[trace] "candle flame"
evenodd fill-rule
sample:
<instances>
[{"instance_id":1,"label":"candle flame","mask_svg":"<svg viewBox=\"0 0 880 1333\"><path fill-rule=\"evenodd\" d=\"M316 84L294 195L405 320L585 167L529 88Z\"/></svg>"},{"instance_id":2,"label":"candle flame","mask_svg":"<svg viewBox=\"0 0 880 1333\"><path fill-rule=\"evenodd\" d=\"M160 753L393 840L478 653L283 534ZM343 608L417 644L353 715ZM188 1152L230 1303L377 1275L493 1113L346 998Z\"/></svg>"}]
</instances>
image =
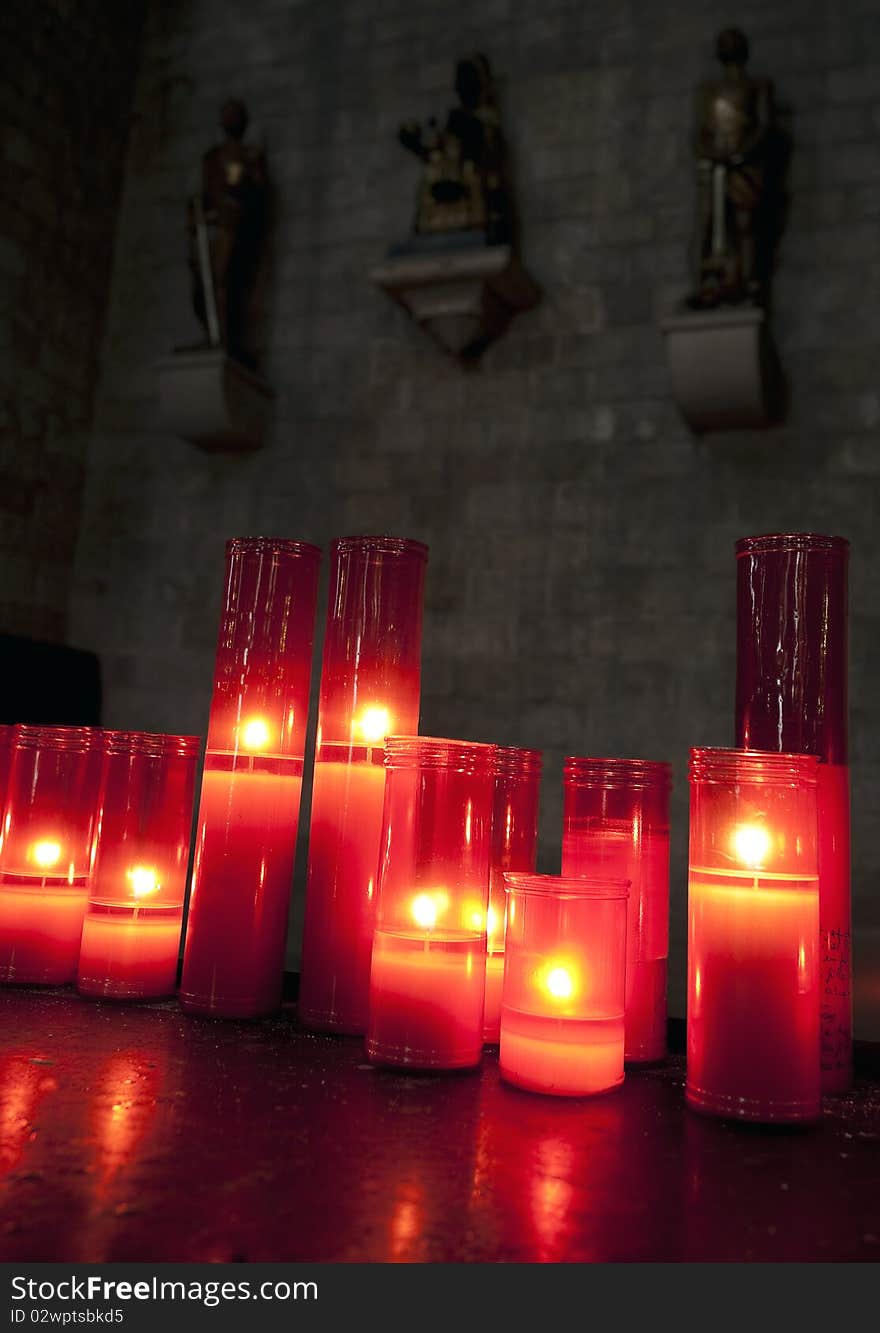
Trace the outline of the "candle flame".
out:
<instances>
[{"instance_id":1,"label":"candle flame","mask_svg":"<svg viewBox=\"0 0 880 1333\"><path fill-rule=\"evenodd\" d=\"M546 990L553 998L562 1000L571 998L574 992L574 981L570 971L565 967L557 965L550 968L545 975L544 984Z\"/></svg>"},{"instance_id":2,"label":"candle flame","mask_svg":"<svg viewBox=\"0 0 880 1333\"><path fill-rule=\"evenodd\" d=\"M127 877L130 882L132 895L138 899L150 896L158 891L161 886L155 870L151 868L137 865L127 871Z\"/></svg>"},{"instance_id":3,"label":"candle flame","mask_svg":"<svg viewBox=\"0 0 880 1333\"><path fill-rule=\"evenodd\" d=\"M744 865L752 869L756 869L763 865L771 848L772 843L770 836L764 828L758 825L740 825L733 832L733 847L736 858Z\"/></svg>"},{"instance_id":4,"label":"candle flame","mask_svg":"<svg viewBox=\"0 0 880 1333\"><path fill-rule=\"evenodd\" d=\"M375 706L366 708L361 716L353 720L353 730L355 735L359 737L368 744L377 744L384 741L385 737L390 734L391 724L390 712L387 708Z\"/></svg>"},{"instance_id":5,"label":"candle flame","mask_svg":"<svg viewBox=\"0 0 880 1333\"><path fill-rule=\"evenodd\" d=\"M416 923L421 929L430 930L436 925L438 914L444 910L448 903L447 895L441 891L432 893L427 892L416 895L411 904L412 915Z\"/></svg>"},{"instance_id":6,"label":"candle flame","mask_svg":"<svg viewBox=\"0 0 880 1333\"><path fill-rule=\"evenodd\" d=\"M272 736L267 723L260 717L254 717L241 728L241 742L246 750L265 750Z\"/></svg>"},{"instance_id":7,"label":"candle flame","mask_svg":"<svg viewBox=\"0 0 880 1333\"><path fill-rule=\"evenodd\" d=\"M49 869L57 864L61 856L62 849L60 844L51 840L41 840L34 844L31 849L32 856L37 865L45 869Z\"/></svg>"}]
</instances>

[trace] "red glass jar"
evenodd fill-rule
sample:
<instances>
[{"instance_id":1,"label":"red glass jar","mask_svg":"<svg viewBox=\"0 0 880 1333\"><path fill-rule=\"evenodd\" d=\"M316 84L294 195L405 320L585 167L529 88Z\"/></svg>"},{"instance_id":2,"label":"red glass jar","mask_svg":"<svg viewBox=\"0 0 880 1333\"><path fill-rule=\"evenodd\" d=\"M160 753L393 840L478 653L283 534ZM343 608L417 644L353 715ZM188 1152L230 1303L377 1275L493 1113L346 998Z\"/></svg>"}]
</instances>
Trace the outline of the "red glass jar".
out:
<instances>
[{"instance_id":1,"label":"red glass jar","mask_svg":"<svg viewBox=\"0 0 880 1333\"><path fill-rule=\"evenodd\" d=\"M78 964L77 985L81 994L122 999L158 998L175 992L190 845L199 737L111 731L105 733L99 824Z\"/></svg>"},{"instance_id":2,"label":"red glass jar","mask_svg":"<svg viewBox=\"0 0 880 1333\"><path fill-rule=\"evenodd\" d=\"M371 969L367 1053L372 1063L430 1069L467 1068L480 1063L482 1044L488 893L494 777L495 746L439 738L391 737L386 738L386 786L375 927Z\"/></svg>"},{"instance_id":3,"label":"red glass jar","mask_svg":"<svg viewBox=\"0 0 880 1333\"><path fill-rule=\"evenodd\" d=\"M850 789L848 759L848 544L845 538L805 533L787 533L743 538L737 542L737 646L736 741L741 747L818 755L820 763L818 774L821 984L820 988L822 1089L826 1094L844 1093L852 1084L851 911L850 874Z\"/></svg>"},{"instance_id":4,"label":"red glass jar","mask_svg":"<svg viewBox=\"0 0 880 1333\"><path fill-rule=\"evenodd\" d=\"M252 1017L272 1012L280 1003L305 748L320 549L297 541L248 537L227 543L225 589L197 826L195 859L185 943L180 1002L186 1011L225 1017Z\"/></svg>"},{"instance_id":5,"label":"red glass jar","mask_svg":"<svg viewBox=\"0 0 880 1333\"><path fill-rule=\"evenodd\" d=\"M666 1056L668 935L669 929L669 804L672 767L666 763L632 759L585 758L567 757L564 768L564 819L562 871L565 876L595 876L629 880L631 884L627 911L626 1060L632 1063L658 1062Z\"/></svg>"},{"instance_id":6,"label":"red glass jar","mask_svg":"<svg viewBox=\"0 0 880 1333\"><path fill-rule=\"evenodd\" d=\"M687 1054L687 1102L696 1109L720 1116L767 1123L814 1120L820 1113L818 967L817 759L811 756L753 750L697 749L691 750Z\"/></svg>"},{"instance_id":7,"label":"red glass jar","mask_svg":"<svg viewBox=\"0 0 880 1333\"><path fill-rule=\"evenodd\" d=\"M91 865L92 845L96 822L102 752L101 729L21 725L16 728L3 823L0 832L0 982L63 985L75 978Z\"/></svg>"},{"instance_id":8,"label":"red glass jar","mask_svg":"<svg viewBox=\"0 0 880 1333\"><path fill-rule=\"evenodd\" d=\"M17 727L12 724L0 724L0 809L5 804L9 775L11 767L15 732Z\"/></svg>"},{"instance_id":9,"label":"red glass jar","mask_svg":"<svg viewBox=\"0 0 880 1333\"><path fill-rule=\"evenodd\" d=\"M298 1012L308 1028L360 1035L366 1030L374 907L385 782L384 739L390 733L416 733L419 717L421 636L427 548L420 542L390 537L370 536L338 539L333 544L312 798L304 936Z\"/></svg>"},{"instance_id":10,"label":"red glass jar","mask_svg":"<svg viewBox=\"0 0 880 1333\"><path fill-rule=\"evenodd\" d=\"M593 1095L616 1088L624 1080L624 1020L628 881L623 880L509 874L504 877L508 896L506 953L502 1001L499 1066L502 1079L527 1090L565 1096Z\"/></svg>"},{"instance_id":11,"label":"red glass jar","mask_svg":"<svg viewBox=\"0 0 880 1333\"><path fill-rule=\"evenodd\" d=\"M533 873L536 865L540 784L543 758L541 751L514 747L499 747L496 752L488 917L487 923L486 991L484 1005L484 1043L495 1044L500 1040L501 996L504 968L506 899L504 877L506 872Z\"/></svg>"}]
</instances>

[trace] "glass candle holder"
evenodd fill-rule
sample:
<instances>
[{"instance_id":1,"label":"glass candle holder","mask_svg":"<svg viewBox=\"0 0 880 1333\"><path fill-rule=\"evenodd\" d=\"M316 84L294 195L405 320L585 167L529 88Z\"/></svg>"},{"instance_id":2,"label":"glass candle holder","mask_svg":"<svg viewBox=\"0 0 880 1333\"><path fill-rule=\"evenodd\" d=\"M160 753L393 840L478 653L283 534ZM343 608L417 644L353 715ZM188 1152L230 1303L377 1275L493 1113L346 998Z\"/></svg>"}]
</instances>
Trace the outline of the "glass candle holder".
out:
<instances>
[{"instance_id":1,"label":"glass candle holder","mask_svg":"<svg viewBox=\"0 0 880 1333\"><path fill-rule=\"evenodd\" d=\"M499 1066L502 1079L527 1090L563 1096L593 1095L611 1090L624 1080L624 1020L628 881L560 876L507 874L504 879L508 896L505 966L502 1000Z\"/></svg>"},{"instance_id":2,"label":"glass candle holder","mask_svg":"<svg viewBox=\"0 0 880 1333\"><path fill-rule=\"evenodd\" d=\"M12 724L0 724L0 808L4 807L8 785L9 775L11 768L12 758L16 726Z\"/></svg>"},{"instance_id":3,"label":"glass candle holder","mask_svg":"<svg viewBox=\"0 0 880 1333\"><path fill-rule=\"evenodd\" d=\"M540 784L543 758L542 751L512 747L499 747L496 752L494 797L487 925L486 985L484 1007L484 1043L497 1044L500 1039L501 998L504 967L506 901L504 878L506 872L534 873L536 864Z\"/></svg>"},{"instance_id":4,"label":"glass candle holder","mask_svg":"<svg viewBox=\"0 0 880 1333\"><path fill-rule=\"evenodd\" d=\"M494 779L494 746L438 738L390 737L386 741L386 784L376 918L372 954L367 1052L372 1063L430 1069L452 1069L476 1066L481 1059L486 945L486 925Z\"/></svg>"},{"instance_id":5,"label":"glass candle holder","mask_svg":"<svg viewBox=\"0 0 880 1333\"><path fill-rule=\"evenodd\" d=\"M850 868L850 789L848 759L848 542L843 538L816 534L791 533L741 538L737 543L737 639L736 744L748 748L815 754L821 762L818 770L821 1053L822 1089L829 1094L845 1092L852 1084L851 911Z\"/></svg>"},{"instance_id":6,"label":"glass candle holder","mask_svg":"<svg viewBox=\"0 0 880 1333\"><path fill-rule=\"evenodd\" d=\"M102 732L98 729L22 725L16 728L0 841L0 982L63 985L75 979L91 864L93 836L96 822L102 754Z\"/></svg>"},{"instance_id":7,"label":"glass candle holder","mask_svg":"<svg viewBox=\"0 0 880 1333\"><path fill-rule=\"evenodd\" d=\"M644 760L568 757L564 767L564 823L561 872L566 876L596 876L629 880L630 886L627 915L626 1014L625 1059L632 1063L658 1062L666 1056L668 931L669 927L669 805L671 765Z\"/></svg>"},{"instance_id":8,"label":"glass candle holder","mask_svg":"<svg viewBox=\"0 0 880 1333\"><path fill-rule=\"evenodd\" d=\"M360 1035L366 1031L374 908L385 783L384 739L388 733L416 733L419 719L421 633L427 547L418 542L390 537L370 536L338 539L333 545L312 796L305 919L298 1013L308 1028Z\"/></svg>"},{"instance_id":9,"label":"glass candle holder","mask_svg":"<svg viewBox=\"0 0 880 1333\"><path fill-rule=\"evenodd\" d=\"M308 709L320 550L298 541L252 538L227 543L225 589L196 834L196 849L179 1002L188 1012L227 1017L253 1017L272 1012L280 1003L301 791Z\"/></svg>"},{"instance_id":10,"label":"glass candle holder","mask_svg":"<svg viewBox=\"0 0 880 1333\"><path fill-rule=\"evenodd\" d=\"M112 731L105 734L98 831L77 972L77 987L82 994L123 999L146 999L171 995L175 992L190 844L199 737Z\"/></svg>"},{"instance_id":11,"label":"glass candle holder","mask_svg":"<svg viewBox=\"0 0 880 1333\"><path fill-rule=\"evenodd\" d=\"M716 1115L765 1122L813 1120L820 1113L818 957L817 758L809 756L743 750L695 749L691 750L687 1058L686 1101L696 1109Z\"/></svg>"}]
</instances>

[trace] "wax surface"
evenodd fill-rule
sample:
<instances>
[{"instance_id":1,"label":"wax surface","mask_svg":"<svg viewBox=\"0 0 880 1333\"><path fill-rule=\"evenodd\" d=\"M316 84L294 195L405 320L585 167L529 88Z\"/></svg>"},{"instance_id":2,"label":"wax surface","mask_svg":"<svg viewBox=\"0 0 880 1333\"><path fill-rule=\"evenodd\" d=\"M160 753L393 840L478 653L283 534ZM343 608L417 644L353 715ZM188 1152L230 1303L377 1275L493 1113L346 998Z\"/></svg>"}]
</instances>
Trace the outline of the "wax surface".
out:
<instances>
[{"instance_id":1,"label":"wax surface","mask_svg":"<svg viewBox=\"0 0 880 1333\"><path fill-rule=\"evenodd\" d=\"M692 1106L719 1114L761 1121L793 1121L813 1119L819 1114L819 1017L815 983L818 930L818 889L815 880L765 876L755 882L753 878L692 868L689 891L690 920L687 1099Z\"/></svg>"},{"instance_id":2,"label":"wax surface","mask_svg":"<svg viewBox=\"0 0 880 1333\"><path fill-rule=\"evenodd\" d=\"M528 1090L566 1096L591 1095L607 1091L619 1085L624 1079L624 1017L597 1019L560 1019L528 1013L505 1004L502 1009L499 1063L502 1077L507 1081Z\"/></svg>"},{"instance_id":3,"label":"wax surface","mask_svg":"<svg viewBox=\"0 0 880 1333\"><path fill-rule=\"evenodd\" d=\"M374 935L367 1051L371 1059L380 1063L446 1068L466 1067L478 1064L482 1053L482 1027L485 972L485 935L451 934L440 938L426 934L378 930Z\"/></svg>"},{"instance_id":4,"label":"wax surface","mask_svg":"<svg viewBox=\"0 0 880 1333\"><path fill-rule=\"evenodd\" d=\"M343 763L318 759L315 765L310 828L308 877L299 1014L309 1027L359 1034L365 1033L368 1015L370 964L385 782L385 767L371 763Z\"/></svg>"},{"instance_id":5,"label":"wax surface","mask_svg":"<svg viewBox=\"0 0 880 1333\"><path fill-rule=\"evenodd\" d=\"M7 875L0 882L0 982L59 985L73 981L76 974L83 920L87 898L87 876L74 877L73 882L15 875L13 883Z\"/></svg>"},{"instance_id":6,"label":"wax surface","mask_svg":"<svg viewBox=\"0 0 880 1333\"><path fill-rule=\"evenodd\" d=\"M84 920L76 987L84 994L122 998L156 998L173 994L175 989L182 920L182 904L179 908L152 909L148 907L107 911L88 911Z\"/></svg>"}]
</instances>

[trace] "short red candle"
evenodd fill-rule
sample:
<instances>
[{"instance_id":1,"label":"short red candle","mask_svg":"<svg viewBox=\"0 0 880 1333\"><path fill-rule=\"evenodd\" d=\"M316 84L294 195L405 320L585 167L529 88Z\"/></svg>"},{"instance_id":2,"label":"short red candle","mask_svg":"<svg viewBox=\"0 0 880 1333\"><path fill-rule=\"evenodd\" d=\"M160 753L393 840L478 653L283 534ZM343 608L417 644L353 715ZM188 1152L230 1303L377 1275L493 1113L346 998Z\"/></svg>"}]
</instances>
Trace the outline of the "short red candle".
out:
<instances>
[{"instance_id":1,"label":"short red candle","mask_svg":"<svg viewBox=\"0 0 880 1333\"><path fill-rule=\"evenodd\" d=\"M564 818L562 873L568 876L595 876L627 879L631 882L627 913L626 1027L625 1058L630 1063L658 1062L666 1056L668 927L669 917L669 800L671 765L644 760L568 757L564 769Z\"/></svg>"},{"instance_id":2,"label":"short red candle","mask_svg":"<svg viewBox=\"0 0 880 1333\"><path fill-rule=\"evenodd\" d=\"M320 550L296 541L250 538L227 543L226 580L196 837L196 850L186 935L180 1001L186 1011L228 1017L252 1017L272 1012L280 1003L302 781Z\"/></svg>"},{"instance_id":3,"label":"short red candle","mask_svg":"<svg viewBox=\"0 0 880 1333\"><path fill-rule=\"evenodd\" d=\"M687 1102L698 1110L722 1116L764 1122L790 1122L814 1120L820 1113L818 967L817 761L815 757L741 750L693 749L690 768L691 796L689 893Z\"/></svg>"},{"instance_id":4,"label":"short red candle","mask_svg":"<svg viewBox=\"0 0 880 1333\"><path fill-rule=\"evenodd\" d=\"M496 752L496 764L487 928L486 988L484 1006L484 1043L495 1044L500 1040L501 995L503 978L506 900L504 878L506 872L534 872L536 863L539 801L542 760L541 751L514 747L499 747Z\"/></svg>"},{"instance_id":5,"label":"short red candle","mask_svg":"<svg viewBox=\"0 0 880 1333\"><path fill-rule=\"evenodd\" d=\"M502 1079L526 1090L564 1096L590 1095L611 1090L624 1080L624 1029L627 881L508 873L504 878L508 895L505 964L502 999L499 1065Z\"/></svg>"},{"instance_id":6,"label":"short red candle","mask_svg":"<svg viewBox=\"0 0 880 1333\"><path fill-rule=\"evenodd\" d=\"M0 982L63 985L75 978L87 894L101 770L101 732L97 729L21 725L16 729L0 843Z\"/></svg>"},{"instance_id":7,"label":"short red candle","mask_svg":"<svg viewBox=\"0 0 880 1333\"><path fill-rule=\"evenodd\" d=\"M386 787L370 987L367 1052L372 1063L432 1069L467 1068L480 1063L482 1044L488 893L494 775L494 746L438 738L390 737L386 741Z\"/></svg>"},{"instance_id":8,"label":"short red candle","mask_svg":"<svg viewBox=\"0 0 880 1333\"><path fill-rule=\"evenodd\" d=\"M99 828L81 942L77 979L78 990L86 995L128 999L158 998L175 992L191 834L196 768L200 743L199 737L111 731L105 733Z\"/></svg>"},{"instance_id":9,"label":"short red candle","mask_svg":"<svg viewBox=\"0 0 880 1333\"><path fill-rule=\"evenodd\" d=\"M427 548L419 542L391 537L369 536L338 539L333 543L312 797L306 904L299 1002L299 1017L308 1028L360 1035L366 1030L374 909L385 782L383 738L390 733L414 733L418 728L423 597Z\"/></svg>"},{"instance_id":10,"label":"short red candle","mask_svg":"<svg viewBox=\"0 0 880 1333\"><path fill-rule=\"evenodd\" d=\"M828 1094L846 1093L852 1082L852 1023L850 845L850 791L848 757L848 541L840 537L806 533L786 533L742 538L737 543L737 648L736 743L747 748L815 754L821 762L818 770L821 1064L822 1090Z\"/></svg>"}]
</instances>

